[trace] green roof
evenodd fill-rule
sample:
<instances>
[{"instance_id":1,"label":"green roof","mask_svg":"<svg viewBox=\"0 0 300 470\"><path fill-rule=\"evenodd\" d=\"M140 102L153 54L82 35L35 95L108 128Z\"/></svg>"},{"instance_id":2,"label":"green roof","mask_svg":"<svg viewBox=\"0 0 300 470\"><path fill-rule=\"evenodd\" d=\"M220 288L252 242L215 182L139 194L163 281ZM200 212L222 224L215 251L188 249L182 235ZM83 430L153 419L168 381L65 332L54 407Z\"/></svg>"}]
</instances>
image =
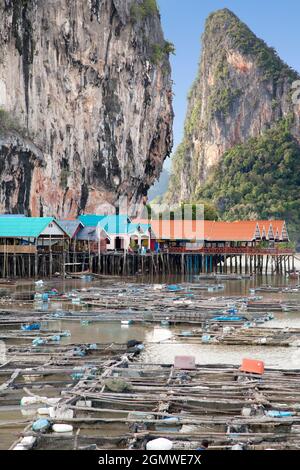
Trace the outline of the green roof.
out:
<instances>
[{"instance_id":1,"label":"green roof","mask_svg":"<svg viewBox=\"0 0 300 470\"><path fill-rule=\"evenodd\" d=\"M14 217L12 216L8 217L2 216L4 217L0 217L0 238L9 238L28 237L37 238L41 233L49 224L55 220L53 217L43 217L39 218L31 217Z\"/></svg>"}]
</instances>

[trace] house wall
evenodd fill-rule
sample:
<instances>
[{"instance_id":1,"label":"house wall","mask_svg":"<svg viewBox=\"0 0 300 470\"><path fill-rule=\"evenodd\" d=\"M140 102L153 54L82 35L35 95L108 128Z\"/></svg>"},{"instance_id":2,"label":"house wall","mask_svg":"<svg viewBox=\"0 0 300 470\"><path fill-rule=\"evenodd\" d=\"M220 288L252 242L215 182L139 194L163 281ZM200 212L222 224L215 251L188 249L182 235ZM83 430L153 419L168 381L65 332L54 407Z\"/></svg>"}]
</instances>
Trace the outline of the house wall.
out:
<instances>
[{"instance_id":1,"label":"house wall","mask_svg":"<svg viewBox=\"0 0 300 470\"><path fill-rule=\"evenodd\" d=\"M54 222L52 222L41 232L40 236L62 236L62 238L65 234L63 230Z\"/></svg>"},{"instance_id":2,"label":"house wall","mask_svg":"<svg viewBox=\"0 0 300 470\"><path fill-rule=\"evenodd\" d=\"M125 249L126 251L129 247L130 243L130 238L127 236L129 235L123 235L119 237L121 240L121 249L123 250ZM116 240L118 237L115 235L109 235L110 237L110 244L107 244L107 250L115 250L117 245Z\"/></svg>"},{"instance_id":3,"label":"house wall","mask_svg":"<svg viewBox=\"0 0 300 470\"><path fill-rule=\"evenodd\" d=\"M123 250L127 250L129 249L132 235L131 236L129 235L123 234L119 237L121 240L121 249ZM118 237L115 235L110 235L110 244L107 245L107 250L115 250L117 245L116 240ZM145 245L145 238L143 235L140 240L141 245ZM150 245L150 239L147 239L147 247L151 246Z\"/></svg>"}]
</instances>

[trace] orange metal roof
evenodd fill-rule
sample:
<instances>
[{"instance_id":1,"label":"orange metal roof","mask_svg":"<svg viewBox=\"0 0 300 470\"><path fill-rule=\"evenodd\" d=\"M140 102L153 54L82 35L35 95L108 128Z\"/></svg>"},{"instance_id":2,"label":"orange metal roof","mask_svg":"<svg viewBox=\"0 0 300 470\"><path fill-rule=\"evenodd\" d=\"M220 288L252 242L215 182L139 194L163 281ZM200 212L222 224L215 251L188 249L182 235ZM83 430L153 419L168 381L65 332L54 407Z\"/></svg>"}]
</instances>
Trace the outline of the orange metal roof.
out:
<instances>
[{"instance_id":1,"label":"orange metal roof","mask_svg":"<svg viewBox=\"0 0 300 470\"><path fill-rule=\"evenodd\" d=\"M279 238L282 239L283 233L286 228L285 221L279 220L260 221L252 220L228 222L224 221L212 221L170 220L151 220L137 219L133 222L140 223L147 223L151 224L152 231L157 239L174 240L205 240L210 242L225 241L223 242L231 241L250 242L261 238L264 233L267 239L271 228L275 236L278 229Z\"/></svg>"},{"instance_id":2,"label":"orange metal roof","mask_svg":"<svg viewBox=\"0 0 300 470\"><path fill-rule=\"evenodd\" d=\"M278 232L279 238L283 238L283 233L285 229L286 231L286 224L284 220L260 220L258 222L261 232L262 232L264 226L266 233L267 237L268 236L268 232L271 226L273 233L274 237L276 237L276 232Z\"/></svg>"},{"instance_id":3,"label":"orange metal roof","mask_svg":"<svg viewBox=\"0 0 300 470\"><path fill-rule=\"evenodd\" d=\"M257 222L253 221L231 222L227 222L217 221L209 224L210 230L205 230L205 240L210 241L252 241L256 239L256 234Z\"/></svg>"},{"instance_id":4,"label":"orange metal roof","mask_svg":"<svg viewBox=\"0 0 300 470\"><path fill-rule=\"evenodd\" d=\"M214 221L212 226L206 222L205 222L211 230L205 230L205 240L210 241L251 241L261 237L265 234L266 238L273 232L275 238L277 230L280 239L288 239L288 235L285 222L284 220L255 220L251 221L245 220L247 221L224 222Z\"/></svg>"}]
</instances>

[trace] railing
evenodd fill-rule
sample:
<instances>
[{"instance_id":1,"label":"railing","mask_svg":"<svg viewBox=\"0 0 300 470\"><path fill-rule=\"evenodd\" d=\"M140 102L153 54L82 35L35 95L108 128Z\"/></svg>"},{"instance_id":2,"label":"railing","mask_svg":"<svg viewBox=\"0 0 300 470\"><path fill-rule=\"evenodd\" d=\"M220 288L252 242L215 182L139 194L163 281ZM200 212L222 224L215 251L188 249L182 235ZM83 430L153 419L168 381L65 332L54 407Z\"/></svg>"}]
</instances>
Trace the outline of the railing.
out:
<instances>
[{"instance_id":1,"label":"railing","mask_svg":"<svg viewBox=\"0 0 300 470\"><path fill-rule=\"evenodd\" d=\"M36 253L36 247L33 245L0 245L0 253L13 254L32 254Z\"/></svg>"},{"instance_id":2,"label":"railing","mask_svg":"<svg viewBox=\"0 0 300 470\"><path fill-rule=\"evenodd\" d=\"M215 255L283 255L294 255L294 250L287 248L267 248L245 247L206 247L194 249L183 247L170 247L169 249L161 250L161 253L178 254L192 254ZM0 254L34 254L38 252L40 254L50 254L49 246L36 250L36 246L26 246L0 245ZM116 251L109 251L102 249L100 252L101 255L119 253L124 253L124 250ZM64 250L60 247L52 251L53 256L63 254ZM72 250L68 250L70 254L77 255L88 254L87 250L73 252ZM94 250L90 249L90 253L94 255L98 255L98 250Z\"/></svg>"},{"instance_id":3,"label":"railing","mask_svg":"<svg viewBox=\"0 0 300 470\"><path fill-rule=\"evenodd\" d=\"M213 255L217 254L224 255L283 255L292 255L295 253L293 249L287 248L268 248L246 247L207 247L199 248L194 250L183 247L170 247L168 251L170 253L191 253L209 255Z\"/></svg>"}]
</instances>

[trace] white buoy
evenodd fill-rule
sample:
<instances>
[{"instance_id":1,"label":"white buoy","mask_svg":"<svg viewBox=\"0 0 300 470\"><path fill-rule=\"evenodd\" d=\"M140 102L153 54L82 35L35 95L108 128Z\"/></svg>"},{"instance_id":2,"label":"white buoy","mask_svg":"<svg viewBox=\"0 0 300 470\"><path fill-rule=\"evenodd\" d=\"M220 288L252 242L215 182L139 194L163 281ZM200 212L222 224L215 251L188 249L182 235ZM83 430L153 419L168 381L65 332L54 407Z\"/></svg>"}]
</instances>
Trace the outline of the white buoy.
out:
<instances>
[{"instance_id":1,"label":"white buoy","mask_svg":"<svg viewBox=\"0 0 300 470\"><path fill-rule=\"evenodd\" d=\"M36 441L36 437L32 436L27 436L23 437L20 443L21 445L25 447L30 448L33 446Z\"/></svg>"},{"instance_id":2,"label":"white buoy","mask_svg":"<svg viewBox=\"0 0 300 470\"><path fill-rule=\"evenodd\" d=\"M64 424L54 424L52 427L53 432L60 433L69 433L73 431L73 427L72 425Z\"/></svg>"},{"instance_id":3,"label":"white buoy","mask_svg":"<svg viewBox=\"0 0 300 470\"><path fill-rule=\"evenodd\" d=\"M171 442L170 440L163 438L160 438L149 441L146 445L146 449L149 450L153 451L154 450L171 450L173 446L172 440Z\"/></svg>"}]
</instances>

